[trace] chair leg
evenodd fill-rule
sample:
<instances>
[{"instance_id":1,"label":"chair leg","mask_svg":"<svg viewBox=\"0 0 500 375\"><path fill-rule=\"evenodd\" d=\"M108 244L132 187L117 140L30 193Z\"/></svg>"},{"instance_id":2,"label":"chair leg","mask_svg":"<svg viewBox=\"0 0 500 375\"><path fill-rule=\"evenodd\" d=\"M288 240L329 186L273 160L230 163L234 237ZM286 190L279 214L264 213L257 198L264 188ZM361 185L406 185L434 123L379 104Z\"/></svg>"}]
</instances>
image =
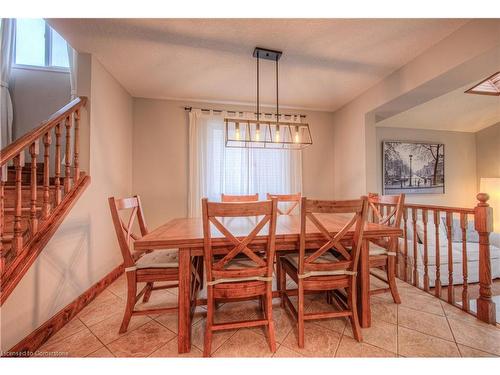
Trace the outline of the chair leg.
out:
<instances>
[{"instance_id":1,"label":"chair leg","mask_svg":"<svg viewBox=\"0 0 500 375\"><path fill-rule=\"evenodd\" d=\"M279 292L281 300L280 306L285 309L285 303L286 283L286 272L283 267L281 261L278 257L277 263L278 261L278 267L280 271L278 282L279 288Z\"/></svg>"},{"instance_id":2,"label":"chair leg","mask_svg":"<svg viewBox=\"0 0 500 375\"><path fill-rule=\"evenodd\" d=\"M281 275L280 258L278 253L277 252L275 256L276 278L276 288L277 290L280 294L281 296L281 290L280 285Z\"/></svg>"},{"instance_id":3,"label":"chair leg","mask_svg":"<svg viewBox=\"0 0 500 375\"><path fill-rule=\"evenodd\" d=\"M299 279L298 286L298 306L297 304L298 312L298 344L299 348L303 348L304 346L304 291L303 284L302 280Z\"/></svg>"},{"instance_id":4,"label":"chair leg","mask_svg":"<svg viewBox=\"0 0 500 375\"><path fill-rule=\"evenodd\" d=\"M203 357L210 357L213 331L212 330L214 310L214 302L213 295L212 286L208 286L207 295L207 313L205 333L204 340L204 346Z\"/></svg>"},{"instance_id":5,"label":"chair leg","mask_svg":"<svg viewBox=\"0 0 500 375\"><path fill-rule=\"evenodd\" d=\"M143 297L143 302L146 303L149 301L152 291L153 286L154 286L153 282L148 282L146 285L146 290Z\"/></svg>"},{"instance_id":6,"label":"chair leg","mask_svg":"<svg viewBox=\"0 0 500 375\"><path fill-rule=\"evenodd\" d=\"M201 257L198 258L200 259L199 262L198 272L200 279L200 291L203 290L204 286L204 267L203 258Z\"/></svg>"},{"instance_id":7,"label":"chair leg","mask_svg":"<svg viewBox=\"0 0 500 375\"><path fill-rule=\"evenodd\" d=\"M356 278L352 277L351 285L348 289L348 307L351 311L350 322L351 320L352 329L354 337L358 342L362 342L362 336L358 313L357 304Z\"/></svg>"},{"instance_id":8,"label":"chair leg","mask_svg":"<svg viewBox=\"0 0 500 375\"><path fill-rule=\"evenodd\" d=\"M391 293L393 299L396 304L400 304L401 300L399 294L395 277L396 276L395 269L396 266L395 261L395 257L393 256L388 256L387 273L387 278Z\"/></svg>"},{"instance_id":9,"label":"chair leg","mask_svg":"<svg viewBox=\"0 0 500 375\"><path fill-rule=\"evenodd\" d=\"M273 284L269 283L266 294L265 299L265 305L266 313L265 313L268 323L268 336L270 349L273 354L276 350L276 345L275 330L272 312L272 285Z\"/></svg>"},{"instance_id":10,"label":"chair leg","mask_svg":"<svg viewBox=\"0 0 500 375\"><path fill-rule=\"evenodd\" d=\"M128 289L127 295L127 299L125 311L121 326L119 332L120 333L124 333L127 331L130 320L132 315L136 300L137 288L136 279L136 275L135 270L131 272L126 272Z\"/></svg>"},{"instance_id":11,"label":"chair leg","mask_svg":"<svg viewBox=\"0 0 500 375\"><path fill-rule=\"evenodd\" d=\"M328 304L332 304L332 292L333 291L329 290L327 291L326 292L326 301Z\"/></svg>"}]
</instances>

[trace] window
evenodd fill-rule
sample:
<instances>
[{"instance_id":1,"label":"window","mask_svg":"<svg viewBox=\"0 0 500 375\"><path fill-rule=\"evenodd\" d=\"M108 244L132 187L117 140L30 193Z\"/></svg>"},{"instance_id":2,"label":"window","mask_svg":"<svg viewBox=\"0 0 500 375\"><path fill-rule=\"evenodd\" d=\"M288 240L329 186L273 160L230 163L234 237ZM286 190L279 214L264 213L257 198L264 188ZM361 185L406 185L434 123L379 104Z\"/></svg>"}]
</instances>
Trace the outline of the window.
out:
<instances>
[{"instance_id":1,"label":"window","mask_svg":"<svg viewBox=\"0 0 500 375\"><path fill-rule=\"evenodd\" d=\"M219 201L221 193L239 195L253 194L258 193L260 199L266 199L266 193L279 194L289 194L301 192L302 170L301 151L297 150L242 148L231 148L225 147L224 120L225 114L215 115L210 115L193 110L190 114L190 151L189 216L194 217L201 215L201 198L205 197L213 201ZM244 114L250 116L254 114Z\"/></svg>"},{"instance_id":2,"label":"window","mask_svg":"<svg viewBox=\"0 0 500 375\"><path fill-rule=\"evenodd\" d=\"M15 64L23 66L33 66L60 69L65 69L69 67L67 48L67 44L65 40L42 19L16 19L16 26L15 57Z\"/></svg>"}]
</instances>

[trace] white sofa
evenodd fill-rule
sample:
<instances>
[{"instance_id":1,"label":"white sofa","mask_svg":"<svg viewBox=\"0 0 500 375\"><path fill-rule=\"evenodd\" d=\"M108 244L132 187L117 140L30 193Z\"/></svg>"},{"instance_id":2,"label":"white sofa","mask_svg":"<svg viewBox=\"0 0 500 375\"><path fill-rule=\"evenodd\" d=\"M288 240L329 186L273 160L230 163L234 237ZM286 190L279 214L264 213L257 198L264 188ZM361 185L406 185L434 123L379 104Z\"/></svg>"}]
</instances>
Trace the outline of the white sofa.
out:
<instances>
[{"instance_id":1,"label":"white sofa","mask_svg":"<svg viewBox=\"0 0 500 375\"><path fill-rule=\"evenodd\" d=\"M473 233L473 222L469 222L469 227L468 236L471 239L466 242L467 256L467 283L477 283L479 280L479 244L477 241L477 232ZM439 243L440 275L441 285L446 287L449 283L448 239L445 226L442 219L439 228ZM430 287L434 287L436 279L436 251L435 228L432 218L430 218L428 223L427 232L428 250L427 255L428 260L427 264L428 268L429 283ZM463 284L463 253L461 237L457 233L452 243L453 285ZM500 278L500 233L490 233L490 252L492 279ZM417 219L417 263L418 285L422 288L424 277L424 245L423 243L424 233L423 223ZM414 264L413 223L408 221L408 276L412 282ZM400 239L399 243L401 254L404 244L404 239ZM458 223L454 222L459 230Z\"/></svg>"}]
</instances>

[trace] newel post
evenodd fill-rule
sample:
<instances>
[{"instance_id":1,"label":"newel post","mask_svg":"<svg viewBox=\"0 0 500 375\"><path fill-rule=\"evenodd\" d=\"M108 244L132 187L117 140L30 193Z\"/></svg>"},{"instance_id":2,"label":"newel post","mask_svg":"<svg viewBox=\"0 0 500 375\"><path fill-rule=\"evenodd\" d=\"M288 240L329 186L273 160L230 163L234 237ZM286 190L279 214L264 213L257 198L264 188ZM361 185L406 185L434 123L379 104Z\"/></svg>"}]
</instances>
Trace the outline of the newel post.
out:
<instances>
[{"instance_id":1,"label":"newel post","mask_svg":"<svg viewBox=\"0 0 500 375\"><path fill-rule=\"evenodd\" d=\"M477 300L477 315L478 319L491 324L496 324L496 313L495 304L492 299L492 293L491 289L492 283L490 253L489 236L493 229L493 214L492 209L487 202L489 198L488 194L480 193L476 196L479 202L474 210L475 224L475 228L479 235L479 284L480 282L479 297Z\"/></svg>"}]
</instances>

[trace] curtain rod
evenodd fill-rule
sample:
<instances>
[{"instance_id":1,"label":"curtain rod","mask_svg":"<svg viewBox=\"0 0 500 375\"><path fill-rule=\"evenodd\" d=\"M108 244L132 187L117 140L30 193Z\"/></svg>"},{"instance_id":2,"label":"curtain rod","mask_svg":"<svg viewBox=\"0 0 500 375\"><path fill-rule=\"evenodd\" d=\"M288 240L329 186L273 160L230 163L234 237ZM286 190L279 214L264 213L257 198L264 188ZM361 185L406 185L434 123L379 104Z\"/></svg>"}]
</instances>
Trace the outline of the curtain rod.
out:
<instances>
[{"instance_id":1,"label":"curtain rod","mask_svg":"<svg viewBox=\"0 0 500 375\"><path fill-rule=\"evenodd\" d=\"M199 110L203 111L208 112L206 111L211 111L215 112L220 113L224 111L235 114L238 113L243 113L243 111L233 111L214 109L206 109L202 108ZM300 118L305 118L308 116L301 114L295 114L297 115L291 114L280 114L283 116L300 116ZM276 115L272 113L259 113L259 115L270 116ZM184 107L184 110L186 111L190 111L194 108L190 107ZM254 112L255 115L258 113Z\"/></svg>"}]
</instances>

